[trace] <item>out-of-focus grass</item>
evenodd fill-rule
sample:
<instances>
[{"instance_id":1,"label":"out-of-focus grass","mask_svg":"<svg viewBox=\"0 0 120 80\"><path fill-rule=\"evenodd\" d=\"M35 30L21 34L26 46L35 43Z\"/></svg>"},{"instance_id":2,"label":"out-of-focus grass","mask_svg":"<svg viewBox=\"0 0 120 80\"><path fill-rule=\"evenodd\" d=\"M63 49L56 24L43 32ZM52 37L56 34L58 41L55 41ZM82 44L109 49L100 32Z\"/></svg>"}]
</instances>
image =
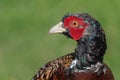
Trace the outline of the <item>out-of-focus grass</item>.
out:
<instances>
[{"instance_id":1,"label":"out-of-focus grass","mask_svg":"<svg viewBox=\"0 0 120 80\"><path fill-rule=\"evenodd\" d=\"M107 39L108 47L105 58L105 62L109 65L112 70L116 80L120 80L120 73L119 68L120 64L119 59L120 53L119 55L120 49L120 38L119 34L120 30L119 26L120 22L120 1L118 0L92 0L94 1L88 0L73 0L62 0L58 1L54 0L49 1L45 0L0 0L0 80L30 80L40 67L48 61L49 61L58 57L66 54L73 51L76 45L74 41L66 38L64 36L58 35L48 35L48 32L49 28L61 20L62 16L67 13L70 12L87 12L99 20L103 26L105 30Z\"/></svg>"}]
</instances>

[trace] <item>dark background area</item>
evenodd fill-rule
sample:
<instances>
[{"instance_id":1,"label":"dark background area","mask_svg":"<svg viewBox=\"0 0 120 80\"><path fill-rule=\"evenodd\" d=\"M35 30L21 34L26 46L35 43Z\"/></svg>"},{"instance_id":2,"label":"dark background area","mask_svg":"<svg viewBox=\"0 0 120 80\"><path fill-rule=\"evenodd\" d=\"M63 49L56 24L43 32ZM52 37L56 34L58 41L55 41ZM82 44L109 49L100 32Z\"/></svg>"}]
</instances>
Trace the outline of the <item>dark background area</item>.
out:
<instances>
[{"instance_id":1,"label":"dark background area","mask_svg":"<svg viewBox=\"0 0 120 80\"><path fill-rule=\"evenodd\" d=\"M61 35L49 35L48 32L51 27L61 20L61 19L64 15L65 14L69 12L72 13L81 12L85 12L90 14L96 18L102 25L105 31L107 39L108 48L106 52L106 54L104 58L104 62L108 64L112 70L115 77L115 80L120 80L120 53L119 55L120 49L120 0L67 0L37 0L0 0L0 80L30 80L33 76L39 69L42 66L47 62L49 61L57 58L73 51L76 45L76 42Z\"/></svg>"}]
</instances>

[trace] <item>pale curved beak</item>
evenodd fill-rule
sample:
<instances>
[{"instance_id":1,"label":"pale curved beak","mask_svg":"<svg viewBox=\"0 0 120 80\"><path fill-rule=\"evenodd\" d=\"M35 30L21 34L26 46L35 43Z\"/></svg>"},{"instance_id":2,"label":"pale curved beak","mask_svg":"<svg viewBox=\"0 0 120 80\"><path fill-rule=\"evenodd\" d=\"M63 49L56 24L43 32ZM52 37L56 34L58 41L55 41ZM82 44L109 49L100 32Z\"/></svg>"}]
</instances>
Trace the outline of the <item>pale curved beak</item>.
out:
<instances>
[{"instance_id":1,"label":"pale curved beak","mask_svg":"<svg viewBox=\"0 0 120 80\"><path fill-rule=\"evenodd\" d=\"M58 24L54 26L49 30L49 34L62 33L68 31L64 28L63 27L63 22L59 22Z\"/></svg>"}]
</instances>

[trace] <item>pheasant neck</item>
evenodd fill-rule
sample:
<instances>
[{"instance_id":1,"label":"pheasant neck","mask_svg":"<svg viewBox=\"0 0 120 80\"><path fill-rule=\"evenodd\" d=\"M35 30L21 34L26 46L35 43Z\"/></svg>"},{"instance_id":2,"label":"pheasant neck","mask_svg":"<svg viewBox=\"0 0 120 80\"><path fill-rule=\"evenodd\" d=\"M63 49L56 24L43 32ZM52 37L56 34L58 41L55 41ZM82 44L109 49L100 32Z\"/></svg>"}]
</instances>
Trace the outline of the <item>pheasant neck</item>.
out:
<instances>
[{"instance_id":1,"label":"pheasant neck","mask_svg":"<svg viewBox=\"0 0 120 80\"><path fill-rule=\"evenodd\" d=\"M77 47L75 49L76 55L76 59L80 62L78 63L77 63L80 69L83 69L83 67L88 67L92 65L94 65L98 62L102 63L103 61L103 57L105 53L106 47L105 35L97 36L92 36L88 35L90 36L86 36L82 38L78 41Z\"/></svg>"}]
</instances>

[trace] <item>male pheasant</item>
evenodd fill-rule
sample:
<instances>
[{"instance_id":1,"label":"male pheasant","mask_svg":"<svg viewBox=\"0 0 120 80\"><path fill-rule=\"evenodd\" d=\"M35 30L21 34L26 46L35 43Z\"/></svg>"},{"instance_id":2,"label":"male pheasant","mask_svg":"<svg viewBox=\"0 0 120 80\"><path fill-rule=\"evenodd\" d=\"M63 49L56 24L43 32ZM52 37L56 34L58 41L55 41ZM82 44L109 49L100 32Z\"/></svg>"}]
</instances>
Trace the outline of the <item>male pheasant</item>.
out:
<instances>
[{"instance_id":1,"label":"male pheasant","mask_svg":"<svg viewBox=\"0 0 120 80\"><path fill-rule=\"evenodd\" d=\"M58 24L51 28L49 32L50 34L54 33L58 33L63 34L68 37L76 41L77 42L77 46L74 51L74 52L59 58L58 58L55 60L48 62L44 67L40 68L40 69L36 75L34 76L32 80L114 80L113 74L112 73L109 67L103 62L103 58L107 47L106 44L106 40L104 31L101 26L99 22L88 14L86 13L76 13L74 14L66 14Z\"/></svg>"}]
</instances>

